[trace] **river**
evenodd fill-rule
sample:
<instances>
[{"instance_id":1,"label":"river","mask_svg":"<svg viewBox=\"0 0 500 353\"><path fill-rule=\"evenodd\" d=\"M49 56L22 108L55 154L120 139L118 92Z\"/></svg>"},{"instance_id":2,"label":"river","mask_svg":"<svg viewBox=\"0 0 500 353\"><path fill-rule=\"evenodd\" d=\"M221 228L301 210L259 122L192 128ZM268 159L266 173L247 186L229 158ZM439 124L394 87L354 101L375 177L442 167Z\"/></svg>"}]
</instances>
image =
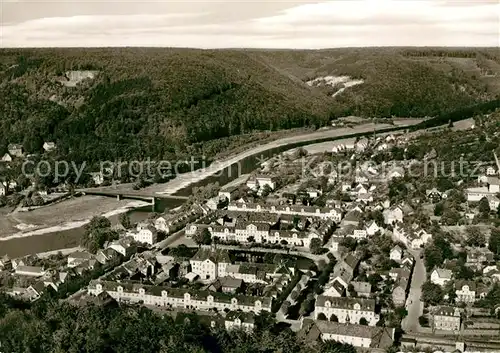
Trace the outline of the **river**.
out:
<instances>
[{"instance_id":1,"label":"river","mask_svg":"<svg viewBox=\"0 0 500 353\"><path fill-rule=\"evenodd\" d=\"M213 175L208 176L176 191L174 195L183 196L188 196L191 194L193 187L201 186L211 183L217 182L222 186L239 177L240 175L250 173L259 167L262 158L266 159L288 150L306 145L358 136L371 135L372 131L368 132L364 132L297 142L268 149L249 156ZM30 254L52 251L60 249L75 247L79 245L79 241L84 231L83 227L77 228L21 238L16 238L5 241L0 241L0 255L7 254L11 257L18 257ZM156 212L164 212L177 207L183 204L183 200L166 197L156 202ZM132 222L138 222L147 219L151 213L151 206L146 206L128 212ZM401 130L407 127L399 126L377 131L379 132ZM112 216L110 219L114 225L118 222L119 216Z\"/></svg>"}]
</instances>

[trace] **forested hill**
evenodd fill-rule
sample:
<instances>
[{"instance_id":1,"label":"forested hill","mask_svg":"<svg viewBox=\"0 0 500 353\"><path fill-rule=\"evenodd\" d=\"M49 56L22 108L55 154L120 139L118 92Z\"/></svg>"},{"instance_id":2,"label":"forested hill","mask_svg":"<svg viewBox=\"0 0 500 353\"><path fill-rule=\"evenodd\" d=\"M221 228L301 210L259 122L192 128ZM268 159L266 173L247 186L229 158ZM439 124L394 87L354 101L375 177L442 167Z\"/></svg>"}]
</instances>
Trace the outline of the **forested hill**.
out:
<instances>
[{"instance_id":1,"label":"forested hill","mask_svg":"<svg viewBox=\"0 0 500 353\"><path fill-rule=\"evenodd\" d=\"M5 49L0 51L0 153L5 152L9 143L23 143L28 152L39 152L44 141L56 141L60 154L77 159L93 160L107 158L173 158L187 152L193 144L254 132L308 126L320 127L328 124L332 118L351 114L369 117L408 116L418 117L433 116L494 98L500 90L497 75L500 71L500 57L494 49L433 50L429 49L348 49L309 51L152 49L139 48L111 49Z\"/></svg>"}]
</instances>

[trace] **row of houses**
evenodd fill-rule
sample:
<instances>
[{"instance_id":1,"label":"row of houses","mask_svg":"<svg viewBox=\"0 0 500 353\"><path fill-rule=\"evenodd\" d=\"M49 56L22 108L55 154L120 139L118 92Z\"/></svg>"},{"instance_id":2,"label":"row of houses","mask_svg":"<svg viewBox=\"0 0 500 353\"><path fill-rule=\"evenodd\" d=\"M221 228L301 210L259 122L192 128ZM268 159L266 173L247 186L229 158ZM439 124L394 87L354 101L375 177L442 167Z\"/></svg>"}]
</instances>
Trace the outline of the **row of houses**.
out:
<instances>
[{"instance_id":1,"label":"row of houses","mask_svg":"<svg viewBox=\"0 0 500 353\"><path fill-rule=\"evenodd\" d=\"M429 233L424 229L417 224L407 225L401 223L397 223L393 230L393 236L395 240L400 242L404 244L408 248L415 249L419 249L426 245L432 238L432 234Z\"/></svg>"},{"instance_id":2,"label":"row of houses","mask_svg":"<svg viewBox=\"0 0 500 353\"><path fill-rule=\"evenodd\" d=\"M283 244L301 247L309 247L313 239L321 239L321 233L314 231L299 231L295 229L289 230L272 230L270 224L255 222L238 221L232 226L224 225L226 226L217 225L193 224L186 226L186 236L192 236L206 228L212 237L224 241L236 241L240 243L246 243L251 242L260 243Z\"/></svg>"},{"instance_id":3,"label":"row of houses","mask_svg":"<svg viewBox=\"0 0 500 353\"><path fill-rule=\"evenodd\" d=\"M88 290L88 294L96 296L103 292L107 293L114 299L119 302L142 303L146 305L166 307L203 310L216 309L222 311L226 310L231 311L238 311L259 313L262 311L271 311L271 306L272 302L271 298L265 297L248 296L214 292L202 291L197 291L161 286L155 286L131 283L105 281L99 280L94 280L89 283Z\"/></svg>"},{"instance_id":4,"label":"row of houses","mask_svg":"<svg viewBox=\"0 0 500 353\"><path fill-rule=\"evenodd\" d=\"M231 211L252 212L282 214L316 217L324 219L330 219L336 222L340 222L342 218L342 211L334 207L321 207L297 205L271 205L263 203L230 202L227 209Z\"/></svg>"}]
</instances>

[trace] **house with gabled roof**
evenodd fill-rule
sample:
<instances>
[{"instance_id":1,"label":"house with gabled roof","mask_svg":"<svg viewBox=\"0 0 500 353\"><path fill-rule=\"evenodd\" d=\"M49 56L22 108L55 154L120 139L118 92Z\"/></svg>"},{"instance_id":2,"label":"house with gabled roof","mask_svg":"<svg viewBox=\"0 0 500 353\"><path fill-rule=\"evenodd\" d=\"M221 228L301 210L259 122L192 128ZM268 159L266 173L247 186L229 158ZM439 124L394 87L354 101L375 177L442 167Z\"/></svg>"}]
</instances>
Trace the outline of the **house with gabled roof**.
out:
<instances>
[{"instance_id":1,"label":"house with gabled roof","mask_svg":"<svg viewBox=\"0 0 500 353\"><path fill-rule=\"evenodd\" d=\"M233 329L242 330L246 332L251 332L255 327L255 314L252 312L245 312L231 311L225 316L224 323L226 330L231 330Z\"/></svg>"},{"instance_id":2,"label":"house with gabled roof","mask_svg":"<svg viewBox=\"0 0 500 353\"><path fill-rule=\"evenodd\" d=\"M22 144L14 144L14 143L8 145L8 153L12 156L21 158L24 156L24 152Z\"/></svg>"},{"instance_id":3,"label":"house with gabled roof","mask_svg":"<svg viewBox=\"0 0 500 353\"><path fill-rule=\"evenodd\" d=\"M214 247L201 247L189 262L190 262L192 268L192 272L198 275L203 280L216 279L219 277L225 277L227 268L231 263L228 250L222 249L218 249Z\"/></svg>"},{"instance_id":4,"label":"house with gabled roof","mask_svg":"<svg viewBox=\"0 0 500 353\"><path fill-rule=\"evenodd\" d=\"M375 220L372 220L367 223L366 222L365 228L367 235L372 236L382 229L382 228L378 226Z\"/></svg>"},{"instance_id":5,"label":"house with gabled roof","mask_svg":"<svg viewBox=\"0 0 500 353\"><path fill-rule=\"evenodd\" d=\"M47 152L48 152L52 151L56 149L56 144L53 142L45 142L43 145L43 149Z\"/></svg>"},{"instance_id":6,"label":"house with gabled roof","mask_svg":"<svg viewBox=\"0 0 500 353\"><path fill-rule=\"evenodd\" d=\"M402 258L403 253L403 249L398 245L396 245L391 249L390 254L390 259L396 261L396 262L400 262Z\"/></svg>"},{"instance_id":7,"label":"house with gabled roof","mask_svg":"<svg viewBox=\"0 0 500 353\"><path fill-rule=\"evenodd\" d=\"M388 225L390 225L394 224L398 222L402 222L404 216L402 208L398 206L393 206L383 211L384 223Z\"/></svg>"},{"instance_id":8,"label":"house with gabled roof","mask_svg":"<svg viewBox=\"0 0 500 353\"><path fill-rule=\"evenodd\" d=\"M331 341L331 340L356 347L367 349L373 349L377 351L384 351L394 344L395 334L395 329L393 328L364 326L350 323L343 324L326 320L322 320L302 319L300 330L297 337L306 344L313 344L320 340L325 341Z\"/></svg>"},{"instance_id":9,"label":"house with gabled roof","mask_svg":"<svg viewBox=\"0 0 500 353\"><path fill-rule=\"evenodd\" d=\"M12 158L9 153L5 153L2 157L0 161L3 162L8 163L12 162L13 159Z\"/></svg>"},{"instance_id":10,"label":"house with gabled roof","mask_svg":"<svg viewBox=\"0 0 500 353\"><path fill-rule=\"evenodd\" d=\"M442 286L443 286L452 279L452 271L447 269L437 268L432 271L430 279L432 283Z\"/></svg>"}]
</instances>

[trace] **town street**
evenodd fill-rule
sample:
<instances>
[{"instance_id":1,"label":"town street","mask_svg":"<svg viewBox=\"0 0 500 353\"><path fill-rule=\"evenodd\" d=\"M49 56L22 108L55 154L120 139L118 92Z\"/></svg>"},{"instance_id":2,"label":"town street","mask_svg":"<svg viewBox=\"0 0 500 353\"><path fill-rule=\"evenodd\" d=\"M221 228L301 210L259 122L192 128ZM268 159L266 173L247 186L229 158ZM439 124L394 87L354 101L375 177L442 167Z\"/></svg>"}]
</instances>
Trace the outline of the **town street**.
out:
<instances>
[{"instance_id":1,"label":"town street","mask_svg":"<svg viewBox=\"0 0 500 353\"><path fill-rule=\"evenodd\" d=\"M421 296L422 292L421 288L426 280L426 270L423 261L420 257L421 251L417 251L408 249L415 259L415 264L411 281L410 291L406 303L406 308L409 314L402 320L402 327L405 332L413 332L418 331L419 327L418 319L423 313L424 304L421 300Z\"/></svg>"}]
</instances>

